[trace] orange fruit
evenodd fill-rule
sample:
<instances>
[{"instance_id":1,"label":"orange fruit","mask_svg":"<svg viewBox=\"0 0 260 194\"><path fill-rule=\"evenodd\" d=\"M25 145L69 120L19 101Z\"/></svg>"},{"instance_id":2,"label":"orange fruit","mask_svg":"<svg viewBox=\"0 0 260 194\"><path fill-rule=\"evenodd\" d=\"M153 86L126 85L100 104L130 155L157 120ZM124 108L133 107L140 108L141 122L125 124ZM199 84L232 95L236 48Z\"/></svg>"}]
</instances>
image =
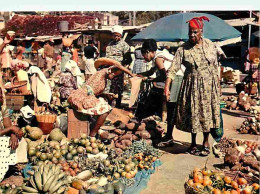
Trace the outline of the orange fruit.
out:
<instances>
[{"instance_id":1,"label":"orange fruit","mask_svg":"<svg viewBox=\"0 0 260 194\"><path fill-rule=\"evenodd\" d=\"M209 179L204 179L203 182L203 186L207 186L212 185L212 181Z\"/></svg>"},{"instance_id":2,"label":"orange fruit","mask_svg":"<svg viewBox=\"0 0 260 194\"><path fill-rule=\"evenodd\" d=\"M224 179L225 183L230 184L232 180L229 176L225 176Z\"/></svg>"},{"instance_id":3,"label":"orange fruit","mask_svg":"<svg viewBox=\"0 0 260 194\"><path fill-rule=\"evenodd\" d=\"M259 184L255 183L252 184L252 185L254 189L255 190L259 190Z\"/></svg>"},{"instance_id":4,"label":"orange fruit","mask_svg":"<svg viewBox=\"0 0 260 194\"><path fill-rule=\"evenodd\" d=\"M238 183L235 181L231 181L231 186L235 189L239 188L238 187Z\"/></svg>"},{"instance_id":5,"label":"orange fruit","mask_svg":"<svg viewBox=\"0 0 260 194\"><path fill-rule=\"evenodd\" d=\"M192 179L190 179L188 180L188 184L191 188L192 187L194 183Z\"/></svg>"},{"instance_id":6,"label":"orange fruit","mask_svg":"<svg viewBox=\"0 0 260 194\"><path fill-rule=\"evenodd\" d=\"M223 194L230 194L230 191L224 191Z\"/></svg>"},{"instance_id":7,"label":"orange fruit","mask_svg":"<svg viewBox=\"0 0 260 194\"><path fill-rule=\"evenodd\" d=\"M239 178L237 179L238 185L243 185L247 184L247 180L244 178Z\"/></svg>"},{"instance_id":8,"label":"orange fruit","mask_svg":"<svg viewBox=\"0 0 260 194\"><path fill-rule=\"evenodd\" d=\"M126 173L125 177L128 179L131 179L132 177L133 176L129 173Z\"/></svg>"},{"instance_id":9,"label":"orange fruit","mask_svg":"<svg viewBox=\"0 0 260 194\"><path fill-rule=\"evenodd\" d=\"M222 194L222 192L218 189L214 189L213 192L213 194Z\"/></svg>"},{"instance_id":10,"label":"orange fruit","mask_svg":"<svg viewBox=\"0 0 260 194\"><path fill-rule=\"evenodd\" d=\"M235 190L231 190L231 192L229 193L233 194L237 194L239 193Z\"/></svg>"}]
</instances>

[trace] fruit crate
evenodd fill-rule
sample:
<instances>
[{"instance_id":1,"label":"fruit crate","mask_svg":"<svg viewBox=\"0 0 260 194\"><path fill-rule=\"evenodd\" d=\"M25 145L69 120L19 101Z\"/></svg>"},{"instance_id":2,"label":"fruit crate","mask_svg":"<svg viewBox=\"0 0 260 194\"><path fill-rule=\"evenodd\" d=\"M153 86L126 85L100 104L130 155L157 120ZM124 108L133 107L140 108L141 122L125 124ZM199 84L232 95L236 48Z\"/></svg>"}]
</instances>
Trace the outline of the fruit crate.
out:
<instances>
[{"instance_id":1,"label":"fruit crate","mask_svg":"<svg viewBox=\"0 0 260 194\"><path fill-rule=\"evenodd\" d=\"M88 116L78 112L72 109L69 109L68 112L68 128L67 137L70 138L80 138L80 134L83 133L87 133L85 134L89 135L90 129L90 125L89 118Z\"/></svg>"}]
</instances>

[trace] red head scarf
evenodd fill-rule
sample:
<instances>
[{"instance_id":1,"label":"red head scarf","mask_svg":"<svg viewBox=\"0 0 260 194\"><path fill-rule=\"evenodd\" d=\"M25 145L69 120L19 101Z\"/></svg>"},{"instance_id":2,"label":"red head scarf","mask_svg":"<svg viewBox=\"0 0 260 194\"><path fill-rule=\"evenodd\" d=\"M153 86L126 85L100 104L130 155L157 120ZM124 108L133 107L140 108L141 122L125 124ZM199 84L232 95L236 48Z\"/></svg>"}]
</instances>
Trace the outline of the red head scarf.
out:
<instances>
[{"instance_id":1,"label":"red head scarf","mask_svg":"<svg viewBox=\"0 0 260 194\"><path fill-rule=\"evenodd\" d=\"M205 16L200 16L202 17L195 17L188 21L186 22L189 22L189 27L195 29L203 29L203 20L205 20L209 22L209 18Z\"/></svg>"}]
</instances>

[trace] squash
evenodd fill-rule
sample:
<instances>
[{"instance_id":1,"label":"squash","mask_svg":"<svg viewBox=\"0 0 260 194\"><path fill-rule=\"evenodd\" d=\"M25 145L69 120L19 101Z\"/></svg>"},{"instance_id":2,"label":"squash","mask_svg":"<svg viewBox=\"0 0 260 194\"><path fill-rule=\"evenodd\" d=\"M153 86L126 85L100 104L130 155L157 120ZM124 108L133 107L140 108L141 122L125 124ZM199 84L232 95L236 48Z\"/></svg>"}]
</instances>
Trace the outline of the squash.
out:
<instances>
[{"instance_id":1,"label":"squash","mask_svg":"<svg viewBox=\"0 0 260 194\"><path fill-rule=\"evenodd\" d=\"M37 127L31 127L30 131L29 129L29 134L28 135L31 140L37 140L42 138L43 133L41 129Z\"/></svg>"},{"instance_id":2,"label":"squash","mask_svg":"<svg viewBox=\"0 0 260 194\"><path fill-rule=\"evenodd\" d=\"M80 179L81 180L85 181L89 179L93 176L92 172L90 170L86 170L82 172L77 175L76 178Z\"/></svg>"}]
</instances>

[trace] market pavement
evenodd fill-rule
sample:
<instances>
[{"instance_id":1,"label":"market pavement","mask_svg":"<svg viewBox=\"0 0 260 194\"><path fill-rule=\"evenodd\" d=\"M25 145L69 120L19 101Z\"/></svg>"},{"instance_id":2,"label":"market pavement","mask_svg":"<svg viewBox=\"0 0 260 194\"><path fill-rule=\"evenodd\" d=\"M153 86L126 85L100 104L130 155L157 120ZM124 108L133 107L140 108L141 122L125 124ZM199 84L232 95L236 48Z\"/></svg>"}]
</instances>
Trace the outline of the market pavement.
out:
<instances>
[{"instance_id":1,"label":"market pavement","mask_svg":"<svg viewBox=\"0 0 260 194\"><path fill-rule=\"evenodd\" d=\"M202 157L190 155L185 153L191 142L189 133L186 133L176 129L174 129L173 134L174 139L178 141L183 143L183 145L175 144L171 147L164 149L164 153L161 158L162 164L151 177L150 181L148 183L147 188L142 191L141 194L175 194L173 193L183 194L185 193L184 188L184 183L190 172L192 170L197 167L201 168L204 166L207 159L207 157ZM253 135L245 135L240 134L235 130L242 125L242 122L246 119L242 116L236 115L232 115L225 113L223 114L224 126L224 136L231 138L259 141L259 136ZM219 164L223 164L223 160L215 157L211 151L211 153L208 158L207 167L210 169L214 169L214 165ZM201 145L203 138L202 134L198 134L197 138L197 142ZM214 140L210 136L210 144L213 144ZM226 89L230 93L234 92L234 90Z\"/></svg>"}]
</instances>

